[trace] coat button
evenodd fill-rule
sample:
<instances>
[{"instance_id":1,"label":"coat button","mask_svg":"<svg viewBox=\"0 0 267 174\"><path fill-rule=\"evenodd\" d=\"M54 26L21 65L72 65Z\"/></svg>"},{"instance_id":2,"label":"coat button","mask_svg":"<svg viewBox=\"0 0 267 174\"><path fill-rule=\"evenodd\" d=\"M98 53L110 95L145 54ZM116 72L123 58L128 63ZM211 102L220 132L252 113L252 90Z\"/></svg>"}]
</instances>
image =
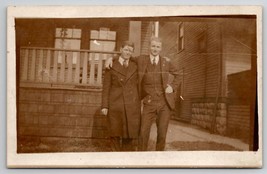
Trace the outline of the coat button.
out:
<instances>
[{"instance_id":1,"label":"coat button","mask_svg":"<svg viewBox=\"0 0 267 174\"><path fill-rule=\"evenodd\" d=\"M123 81L123 79L119 79L122 81Z\"/></svg>"}]
</instances>

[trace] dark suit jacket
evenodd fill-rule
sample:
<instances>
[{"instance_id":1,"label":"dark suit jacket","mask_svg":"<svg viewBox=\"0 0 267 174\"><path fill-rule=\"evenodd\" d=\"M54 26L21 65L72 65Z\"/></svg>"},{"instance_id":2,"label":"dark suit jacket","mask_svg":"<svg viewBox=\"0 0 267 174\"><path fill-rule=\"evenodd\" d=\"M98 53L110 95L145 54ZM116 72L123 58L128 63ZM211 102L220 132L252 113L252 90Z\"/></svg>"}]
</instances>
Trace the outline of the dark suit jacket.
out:
<instances>
[{"instance_id":1,"label":"dark suit jacket","mask_svg":"<svg viewBox=\"0 0 267 174\"><path fill-rule=\"evenodd\" d=\"M124 67L118 62L118 58L114 58L113 66L110 70L106 69L104 77L102 97L102 108L108 108L109 129L110 136L118 136L126 138L137 138L139 134L140 128L140 124L141 110L139 93L138 88L138 75L137 66L135 62L130 61L126 73Z\"/></svg>"},{"instance_id":2,"label":"dark suit jacket","mask_svg":"<svg viewBox=\"0 0 267 174\"><path fill-rule=\"evenodd\" d=\"M163 88L166 89L168 84L172 87L174 91L177 89L178 85L178 71L177 69L171 62L168 58L162 57L160 55L160 67L161 71ZM140 57L134 59L134 61L136 61L138 65L139 85L139 91L141 95L141 99L142 99L146 96L143 95L141 83L145 74L148 63L150 63L150 56L148 55L144 56L140 56ZM175 107L175 98L174 93L170 93L170 94L165 93L165 96L168 104L171 109L174 109ZM170 74L174 76L174 78L171 82L170 78Z\"/></svg>"}]
</instances>

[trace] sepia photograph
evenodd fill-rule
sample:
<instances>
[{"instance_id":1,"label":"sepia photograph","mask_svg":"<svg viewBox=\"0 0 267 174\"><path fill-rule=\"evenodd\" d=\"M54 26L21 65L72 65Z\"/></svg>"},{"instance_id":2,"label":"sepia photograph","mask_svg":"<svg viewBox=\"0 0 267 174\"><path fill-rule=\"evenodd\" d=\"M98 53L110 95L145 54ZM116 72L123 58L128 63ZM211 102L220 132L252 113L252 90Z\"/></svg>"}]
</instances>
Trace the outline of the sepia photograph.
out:
<instances>
[{"instance_id":1,"label":"sepia photograph","mask_svg":"<svg viewBox=\"0 0 267 174\"><path fill-rule=\"evenodd\" d=\"M230 6L226 7L196 6L117 6L54 7L44 6L32 7L8 7L8 33L7 112L7 166L11 168L24 168L39 167L52 168L56 167L75 168L113 167L148 168L181 168L202 167L219 168L260 168L262 164L262 143L261 78L262 74L261 17L262 9L258 6Z\"/></svg>"}]
</instances>

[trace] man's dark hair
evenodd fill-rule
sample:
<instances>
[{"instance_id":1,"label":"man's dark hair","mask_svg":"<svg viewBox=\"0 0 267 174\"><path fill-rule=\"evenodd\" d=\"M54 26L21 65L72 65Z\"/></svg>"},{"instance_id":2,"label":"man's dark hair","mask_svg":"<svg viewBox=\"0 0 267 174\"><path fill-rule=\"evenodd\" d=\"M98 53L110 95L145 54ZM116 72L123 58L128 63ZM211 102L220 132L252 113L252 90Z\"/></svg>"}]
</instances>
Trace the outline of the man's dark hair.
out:
<instances>
[{"instance_id":1,"label":"man's dark hair","mask_svg":"<svg viewBox=\"0 0 267 174\"><path fill-rule=\"evenodd\" d=\"M134 48L134 43L130 41L124 41L121 46L121 48L124 48L125 46L129 46Z\"/></svg>"}]
</instances>

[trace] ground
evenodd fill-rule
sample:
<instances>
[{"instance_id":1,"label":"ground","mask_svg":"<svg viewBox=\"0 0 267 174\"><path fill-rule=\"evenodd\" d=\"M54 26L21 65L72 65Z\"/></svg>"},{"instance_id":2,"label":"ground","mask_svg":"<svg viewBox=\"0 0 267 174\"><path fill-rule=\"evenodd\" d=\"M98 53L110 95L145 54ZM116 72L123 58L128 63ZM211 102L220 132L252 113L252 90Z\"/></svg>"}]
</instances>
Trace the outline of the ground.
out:
<instances>
[{"instance_id":1,"label":"ground","mask_svg":"<svg viewBox=\"0 0 267 174\"><path fill-rule=\"evenodd\" d=\"M112 150L109 145L108 140L102 139L79 139L75 138L71 139L61 138L49 138L33 139L31 136L22 138L18 148L20 153L32 153L55 152L107 152ZM210 150L217 151L215 150L226 151L240 151L242 150L229 145L220 143L210 142L200 142L202 141L189 142L175 141L167 144L166 151L191 151ZM155 141L150 141L148 150L153 151L155 145Z\"/></svg>"},{"instance_id":2,"label":"ground","mask_svg":"<svg viewBox=\"0 0 267 174\"><path fill-rule=\"evenodd\" d=\"M240 140L218 135L216 134L212 134L207 131L191 125L183 123L172 121L169 126L168 131L165 150L168 151L245 151L249 149L249 145ZM37 137L20 137L18 140L18 153L31 153L54 152L105 152L112 151L108 139L77 138L73 138ZM156 129L155 123L154 125L152 125L148 151L155 151Z\"/></svg>"}]
</instances>

